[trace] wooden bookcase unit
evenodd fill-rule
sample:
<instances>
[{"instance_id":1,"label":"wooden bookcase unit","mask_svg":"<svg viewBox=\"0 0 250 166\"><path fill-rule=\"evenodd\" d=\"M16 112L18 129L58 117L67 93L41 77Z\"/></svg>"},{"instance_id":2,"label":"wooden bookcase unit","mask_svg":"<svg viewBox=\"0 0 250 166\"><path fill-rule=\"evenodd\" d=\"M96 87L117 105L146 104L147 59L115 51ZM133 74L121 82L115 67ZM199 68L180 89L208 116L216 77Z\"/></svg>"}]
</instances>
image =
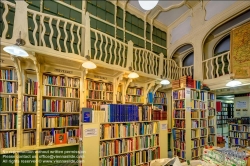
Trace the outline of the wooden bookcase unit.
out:
<instances>
[{"instance_id":1,"label":"wooden bookcase unit","mask_svg":"<svg viewBox=\"0 0 250 166\"><path fill-rule=\"evenodd\" d=\"M216 131L216 119L214 114L209 114L210 110L214 109L215 102L211 98L211 93L206 91L190 88L181 88L172 90L173 102L173 131L174 145L173 152L174 156L178 156L181 160L181 161L192 160L201 158L204 146L213 143L216 147L216 139L211 141L212 138L216 138L214 134ZM214 131L211 133L209 129L213 127Z\"/></svg>"},{"instance_id":2,"label":"wooden bookcase unit","mask_svg":"<svg viewBox=\"0 0 250 166\"><path fill-rule=\"evenodd\" d=\"M127 91L126 89L125 103L134 104L144 104L144 88L142 87L132 86L128 86Z\"/></svg>"},{"instance_id":3,"label":"wooden bookcase unit","mask_svg":"<svg viewBox=\"0 0 250 166\"><path fill-rule=\"evenodd\" d=\"M235 124L229 123L229 143L230 147L232 147L239 146L243 148L248 147L250 146L250 124Z\"/></svg>"},{"instance_id":4,"label":"wooden bookcase unit","mask_svg":"<svg viewBox=\"0 0 250 166\"><path fill-rule=\"evenodd\" d=\"M119 161L124 160L124 166L125 164L125 160L131 161L130 165L143 166L149 166L152 159L157 158L168 158L167 145L167 140L168 132L167 128L162 127L162 125L167 126L167 121L136 121L134 122L122 122L94 123L84 123L83 128L83 145L85 153L84 154L84 165L99 165L106 164L112 160L114 161L119 159ZM88 132L93 130L95 134L90 136ZM144 130L143 131L142 126L145 126ZM120 145L123 148L119 148ZM113 133L110 131L114 131Z\"/></svg>"},{"instance_id":5,"label":"wooden bookcase unit","mask_svg":"<svg viewBox=\"0 0 250 166\"><path fill-rule=\"evenodd\" d=\"M111 82L106 81L91 79L86 79L86 93L87 106L88 108L92 108L95 110L100 110L100 105L108 103L113 103L114 97L113 92L114 94L114 90L113 83Z\"/></svg>"}]
</instances>

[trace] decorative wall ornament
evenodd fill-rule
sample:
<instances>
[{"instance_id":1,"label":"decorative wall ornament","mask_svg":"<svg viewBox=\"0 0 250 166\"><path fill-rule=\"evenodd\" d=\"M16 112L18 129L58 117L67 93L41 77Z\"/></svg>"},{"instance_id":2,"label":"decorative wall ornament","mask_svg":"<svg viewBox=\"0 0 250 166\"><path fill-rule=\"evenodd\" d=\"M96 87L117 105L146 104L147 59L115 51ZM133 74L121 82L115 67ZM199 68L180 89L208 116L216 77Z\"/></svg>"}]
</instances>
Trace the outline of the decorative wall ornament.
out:
<instances>
[{"instance_id":1,"label":"decorative wall ornament","mask_svg":"<svg viewBox=\"0 0 250 166\"><path fill-rule=\"evenodd\" d=\"M231 47L230 52L231 50L231 56L230 61L231 61L230 65L231 69L231 73L235 74L234 75L234 78L250 78L250 58L249 54L250 50L250 22L236 28L231 31L231 35L230 39Z\"/></svg>"}]
</instances>

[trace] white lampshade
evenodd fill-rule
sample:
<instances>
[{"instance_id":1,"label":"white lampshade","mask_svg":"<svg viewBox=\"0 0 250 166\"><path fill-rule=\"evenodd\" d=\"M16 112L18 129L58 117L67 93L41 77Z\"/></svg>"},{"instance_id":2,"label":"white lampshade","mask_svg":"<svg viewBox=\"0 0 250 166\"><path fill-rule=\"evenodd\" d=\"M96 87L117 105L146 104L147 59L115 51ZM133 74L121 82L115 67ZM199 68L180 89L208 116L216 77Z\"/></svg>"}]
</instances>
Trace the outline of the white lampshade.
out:
<instances>
[{"instance_id":1,"label":"white lampshade","mask_svg":"<svg viewBox=\"0 0 250 166\"><path fill-rule=\"evenodd\" d=\"M160 84L165 85L167 85L171 83L167 80L165 79L161 81Z\"/></svg>"},{"instance_id":2,"label":"white lampshade","mask_svg":"<svg viewBox=\"0 0 250 166\"><path fill-rule=\"evenodd\" d=\"M159 0L139 0L139 3L141 7L145 10L151 10L152 9L157 5Z\"/></svg>"},{"instance_id":3,"label":"white lampshade","mask_svg":"<svg viewBox=\"0 0 250 166\"><path fill-rule=\"evenodd\" d=\"M229 82L225 85L228 87L233 87L240 86L242 83L241 82L236 80L233 80Z\"/></svg>"},{"instance_id":4,"label":"white lampshade","mask_svg":"<svg viewBox=\"0 0 250 166\"><path fill-rule=\"evenodd\" d=\"M128 78L138 78L139 76L137 73L133 72L131 72L128 76Z\"/></svg>"},{"instance_id":5,"label":"white lampshade","mask_svg":"<svg viewBox=\"0 0 250 166\"><path fill-rule=\"evenodd\" d=\"M93 62L89 61L84 61L86 62L83 62L82 66L87 69L95 69L96 67L96 66Z\"/></svg>"},{"instance_id":6,"label":"white lampshade","mask_svg":"<svg viewBox=\"0 0 250 166\"><path fill-rule=\"evenodd\" d=\"M3 48L4 51L12 55L23 57L25 57L29 56L27 52L20 47L16 45L10 45L12 46L7 46Z\"/></svg>"}]
</instances>

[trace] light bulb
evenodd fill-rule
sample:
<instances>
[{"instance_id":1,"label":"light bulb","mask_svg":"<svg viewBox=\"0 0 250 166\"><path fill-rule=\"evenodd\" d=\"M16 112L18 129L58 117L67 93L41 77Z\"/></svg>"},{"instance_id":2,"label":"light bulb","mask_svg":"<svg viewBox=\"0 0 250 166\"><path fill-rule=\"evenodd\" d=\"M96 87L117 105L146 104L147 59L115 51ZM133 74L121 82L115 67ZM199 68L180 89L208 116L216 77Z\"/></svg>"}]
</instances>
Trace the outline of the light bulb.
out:
<instances>
[{"instance_id":1,"label":"light bulb","mask_svg":"<svg viewBox=\"0 0 250 166\"><path fill-rule=\"evenodd\" d=\"M10 45L12 46L7 46L3 48L4 51L12 55L23 57L25 57L29 56L27 52L20 47L16 45Z\"/></svg>"},{"instance_id":2,"label":"light bulb","mask_svg":"<svg viewBox=\"0 0 250 166\"><path fill-rule=\"evenodd\" d=\"M139 0L139 3L141 7L145 10L151 10L152 9L157 5L159 0Z\"/></svg>"},{"instance_id":3,"label":"light bulb","mask_svg":"<svg viewBox=\"0 0 250 166\"><path fill-rule=\"evenodd\" d=\"M233 80L229 82L225 85L228 87L233 87L240 86L242 83L241 82L236 80Z\"/></svg>"},{"instance_id":4,"label":"light bulb","mask_svg":"<svg viewBox=\"0 0 250 166\"><path fill-rule=\"evenodd\" d=\"M85 61L82 65L84 68L89 69L95 69L96 67L96 66L93 62L89 61Z\"/></svg>"},{"instance_id":5,"label":"light bulb","mask_svg":"<svg viewBox=\"0 0 250 166\"><path fill-rule=\"evenodd\" d=\"M128 76L128 78L138 78L139 76L137 73L133 72L131 72Z\"/></svg>"}]
</instances>

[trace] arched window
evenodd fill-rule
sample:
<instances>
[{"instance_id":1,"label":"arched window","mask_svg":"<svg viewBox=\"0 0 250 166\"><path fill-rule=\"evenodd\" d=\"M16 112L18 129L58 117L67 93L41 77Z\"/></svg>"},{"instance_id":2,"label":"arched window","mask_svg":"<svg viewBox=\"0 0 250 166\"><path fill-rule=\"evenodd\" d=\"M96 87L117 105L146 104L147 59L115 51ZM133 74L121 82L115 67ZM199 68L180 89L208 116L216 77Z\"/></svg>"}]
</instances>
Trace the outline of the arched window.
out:
<instances>
[{"instance_id":1,"label":"arched window","mask_svg":"<svg viewBox=\"0 0 250 166\"><path fill-rule=\"evenodd\" d=\"M189 66L193 65L194 61L194 52L192 52L188 54L183 60L183 65L182 63L183 67L185 66Z\"/></svg>"},{"instance_id":2,"label":"arched window","mask_svg":"<svg viewBox=\"0 0 250 166\"><path fill-rule=\"evenodd\" d=\"M214 54L215 56L224 52L226 52L230 50L230 35L229 35L225 37L216 45L216 46L214 50Z\"/></svg>"}]
</instances>

